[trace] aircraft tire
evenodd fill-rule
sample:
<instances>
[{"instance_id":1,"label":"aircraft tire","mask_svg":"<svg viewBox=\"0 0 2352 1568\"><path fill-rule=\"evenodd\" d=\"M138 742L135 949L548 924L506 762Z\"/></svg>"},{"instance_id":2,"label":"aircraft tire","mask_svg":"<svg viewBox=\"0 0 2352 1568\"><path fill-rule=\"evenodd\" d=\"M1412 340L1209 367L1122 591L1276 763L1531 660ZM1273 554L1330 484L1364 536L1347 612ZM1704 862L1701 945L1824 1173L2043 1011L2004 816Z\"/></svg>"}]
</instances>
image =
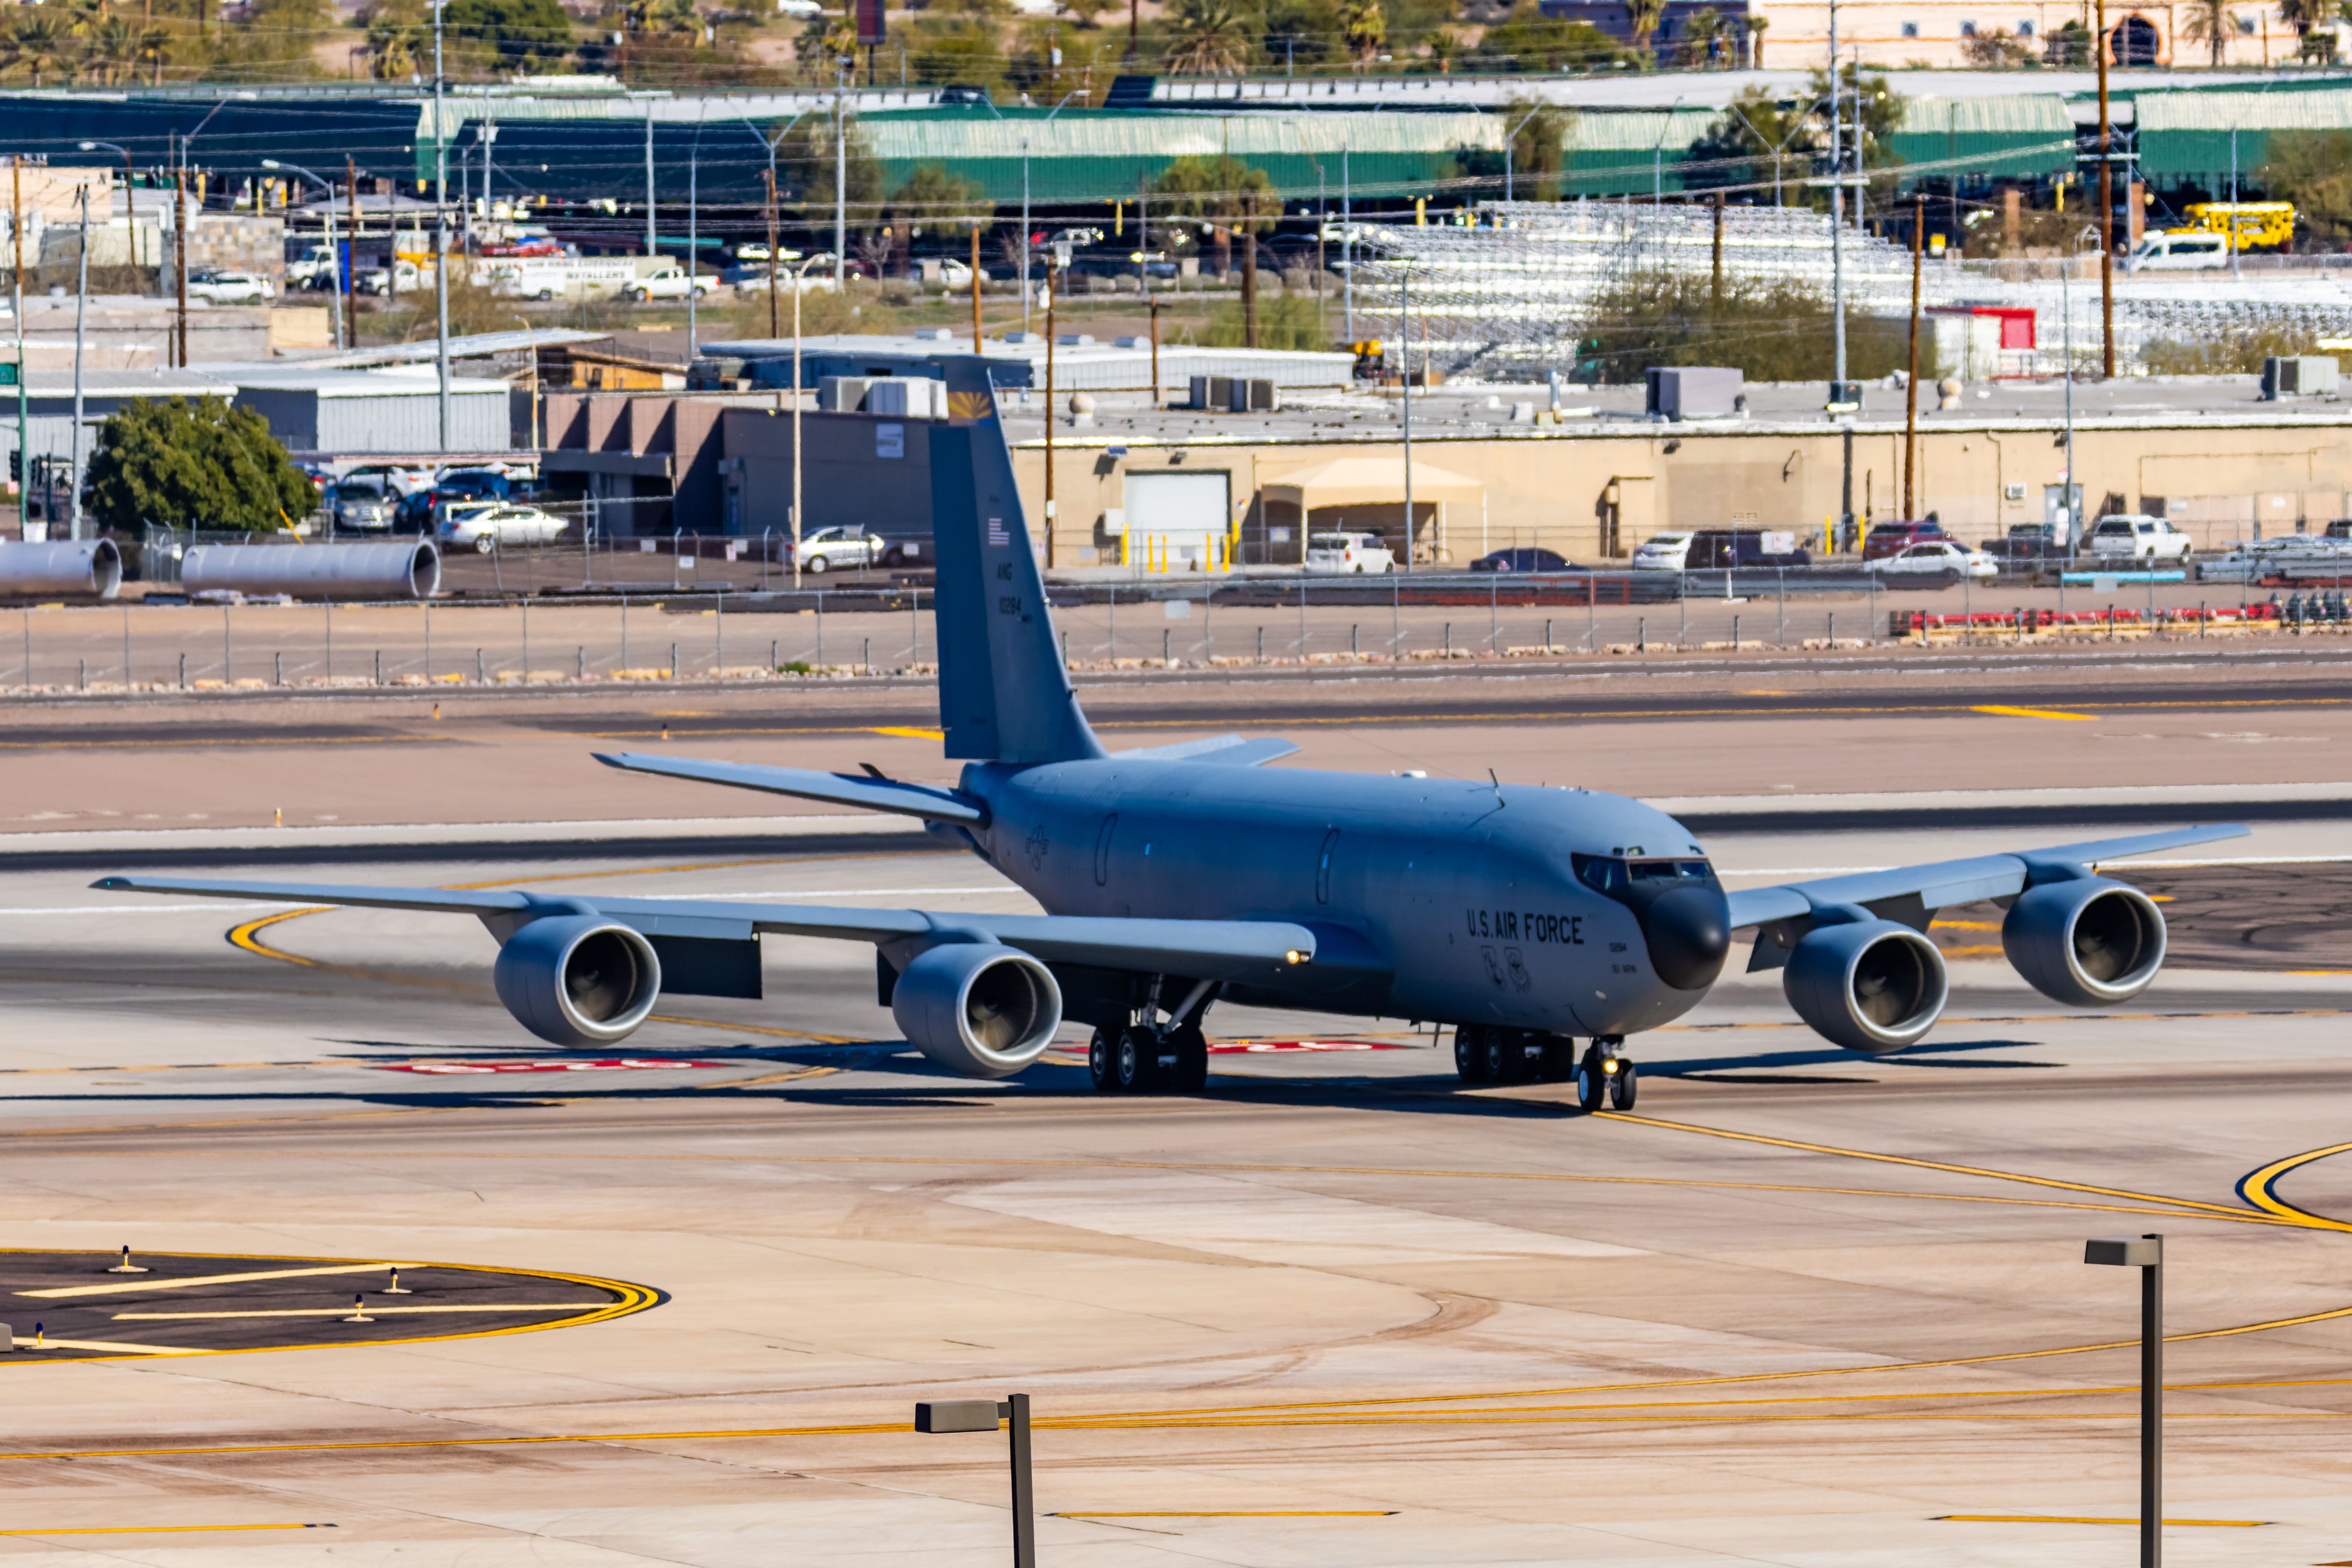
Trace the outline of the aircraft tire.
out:
<instances>
[{"instance_id":1,"label":"aircraft tire","mask_svg":"<svg viewBox=\"0 0 2352 1568\"><path fill-rule=\"evenodd\" d=\"M1485 1029L1476 1026L1463 1025L1456 1027L1454 1048L1454 1061L1459 1079L1466 1085L1486 1081Z\"/></svg>"},{"instance_id":2,"label":"aircraft tire","mask_svg":"<svg viewBox=\"0 0 2352 1568\"><path fill-rule=\"evenodd\" d=\"M1131 1026L1120 1033L1113 1055L1113 1079L1116 1090L1125 1093L1148 1093L1156 1086L1159 1042L1151 1030Z\"/></svg>"},{"instance_id":3,"label":"aircraft tire","mask_svg":"<svg viewBox=\"0 0 2352 1568\"><path fill-rule=\"evenodd\" d=\"M1485 1031L1484 1060L1486 1079L1496 1083L1516 1082L1524 1076L1526 1061L1523 1038L1514 1030L1496 1028Z\"/></svg>"},{"instance_id":4,"label":"aircraft tire","mask_svg":"<svg viewBox=\"0 0 2352 1568\"><path fill-rule=\"evenodd\" d=\"M1618 1070L1609 1079L1609 1101L1612 1109L1620 1111L1632 1111L1635 1106L1638 1089L1637 1066L1630 1058L1618 1059Z\"/></svg>"},{"instance_id":5,"label":"aircraft tire","mask_svg":"<svg viewBox=\"0 0 2352 1568\"><path fill-rule=\"evenodd\" d=\"M1090 1039L1087 1056L1088 1073L1092 1088L1098 1092L1112 1092L1118 1089L1114 1068L1116 1047L1116 1035L1111 1031L1097 1026Z\"/></svg>"},{"instance_id":6,"label":"aircraft tire","mask_svg":"<svg viewBox=\"0 0 2352 1568\"><path fill-rule=\"evenodd\" d=\"M1169 1043L1173 1046L1176 1059L1167 1087L1177 1093L1197 1094L1204 1089L1208 1070L1208 1047L1203 1031L1195 1025L1177 1030Z\"/></svg>"},{"instance_id":7,"label":"aircraft tire","mask_svg":"<svg viewBox=\"0 0 2352 1568\"><path fill-rule=\"evenodd\" d=\"M1597 1044L1587 1047L1573 1074L1579 1108L1589 1114L1602 1109L1607 1091L1601 1050Z\"/></svg>"}]
</instances>

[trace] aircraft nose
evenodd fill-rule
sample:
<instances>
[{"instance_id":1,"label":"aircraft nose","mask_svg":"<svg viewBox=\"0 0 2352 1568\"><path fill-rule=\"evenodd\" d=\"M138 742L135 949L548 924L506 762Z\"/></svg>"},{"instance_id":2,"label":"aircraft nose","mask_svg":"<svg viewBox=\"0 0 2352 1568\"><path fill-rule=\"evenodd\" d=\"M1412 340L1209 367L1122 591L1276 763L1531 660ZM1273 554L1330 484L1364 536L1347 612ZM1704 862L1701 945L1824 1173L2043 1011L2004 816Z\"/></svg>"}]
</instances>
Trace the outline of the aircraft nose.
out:
<instances>
[{"instance_id":1,"label":"aircraft nose","mask_svg":"<svg viewBox=\"0 0 2352 1568\"><path fill-rule=\"evenodd\" d=\"M1714 887L1688 886L1670 889L1650 903L1639 917L1655 973L1672 987L1688 991L1705 990L1717 979L1731 944L1727 901L1721 890Z\"/></svg>"}]
</instances>

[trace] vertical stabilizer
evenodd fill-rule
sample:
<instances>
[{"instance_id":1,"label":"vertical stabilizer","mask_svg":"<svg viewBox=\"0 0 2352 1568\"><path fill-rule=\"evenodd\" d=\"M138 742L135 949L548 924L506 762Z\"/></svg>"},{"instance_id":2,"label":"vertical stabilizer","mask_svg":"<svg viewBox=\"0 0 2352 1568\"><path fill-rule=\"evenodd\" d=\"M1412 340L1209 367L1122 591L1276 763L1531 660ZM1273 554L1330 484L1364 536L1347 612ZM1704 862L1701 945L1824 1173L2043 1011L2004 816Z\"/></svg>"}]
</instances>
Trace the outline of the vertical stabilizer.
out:
<instances>
[{"instance_id":1,"label":"vertical stabilizer","mask_svg":"<svg viewBox=\"0 0 2352 1568\"><path fill-rule=\"evenodd\" d=\"M947 363L951 422L931 437L932 489L940 717L949 758L1037 763L1099 757L1105 754L1080 711L1060 655L985 362L975 356Z\"/></svg>"}]
</instances>

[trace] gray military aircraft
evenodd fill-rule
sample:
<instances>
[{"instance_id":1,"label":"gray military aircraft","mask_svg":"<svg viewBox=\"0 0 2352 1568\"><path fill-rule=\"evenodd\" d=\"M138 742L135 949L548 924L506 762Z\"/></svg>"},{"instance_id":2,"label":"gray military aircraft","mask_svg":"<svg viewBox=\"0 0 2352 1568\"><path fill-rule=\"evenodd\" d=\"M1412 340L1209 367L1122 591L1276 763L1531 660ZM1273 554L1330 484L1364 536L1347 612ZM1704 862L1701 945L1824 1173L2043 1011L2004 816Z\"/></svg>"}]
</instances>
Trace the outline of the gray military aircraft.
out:
<instances>
[{"instance_id":1,"label":"gray military aircraft","mask_svg":"<svg viewBox=\"0 0 2352 1568\"><path fill-rule=\"evenodd\" d=\"M910 816L999 868L1049 912L1034 916L701 900L111 876L100 889L474 914L497 938L496 993L520 1025L558 1047L608 1047L645 1023L661 994L760 997L760 936L769 931L873 943L879 996L908 1040L945 1070L991 1079L1018 1072L1039 1058L1066 1019L1092 1026L1090 1076L1103 1090L1199 1089L1207 1077L1206 1014L1215 1001L1451 1024L1456 1068L1466 1082L1574 1079L1582 1107L1633 1106L1638 1079L1624 1040L1691 1011L1719 976L1738 930L1754 931L1749 971L1781 968L1787 1002L1821 1036L1855 1052L1895 1051L1922 1040L1947 1003L1946 964L1925 931L1938 907L1984 899L2004 901L2003 952L2025 980L2060 1003L2101 1006L2137 994L2165 958L2166 922L2147 895L2093 868L2116 858L2241 836L2241 826L2202 826L1727 892L1693 833L1636 800L1579 789L1258 767L1297 749L1285 741L1233 736L1108 753L1086 721L1062 663L985 369L950 362L950 405L965 415L932 437L940 712L948 756L967 762L956 787L628 752L598 759L616 768Z\"/></svg>"}]
</instances>

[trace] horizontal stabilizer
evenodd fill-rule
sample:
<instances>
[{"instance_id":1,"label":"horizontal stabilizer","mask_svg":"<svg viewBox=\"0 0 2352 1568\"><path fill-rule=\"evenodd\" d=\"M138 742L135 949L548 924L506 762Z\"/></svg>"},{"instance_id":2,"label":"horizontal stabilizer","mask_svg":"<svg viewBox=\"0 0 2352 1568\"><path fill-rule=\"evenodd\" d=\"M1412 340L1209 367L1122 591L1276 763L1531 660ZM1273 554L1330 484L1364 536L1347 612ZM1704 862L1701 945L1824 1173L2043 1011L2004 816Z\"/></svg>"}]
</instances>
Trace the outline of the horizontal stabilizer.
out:
<instances>
[{"instance_id":1,"label":"horizontal stabilizer","mask_svg":"<svg viewBox=\"0 0 2352 1568\"><path fill-rule=\"evenodd\" d=\"M1298 744L1277 737L1249 738L1237 734L1226 734L1153 747L1120 751L1113 754L1114 760L1151 760L1254 766L1297 752Z\"/></svg>"},{"instance_id":2,"label":"horizontal stabilizer","mask_svg":"<svg viewBox=\"0 0 2352 1568\"><path fill-rule=\"evenodd\" d=\"M1916 895L1927 910L1969 901L2012 896L2023 890L2033 868L2065 864L2087 865L2125 857L2246 837L2249 828L2225 823L2010 853L1847 874L1801 882L1730 891L1730 923L1733 929L1810 916L1816 908L1833 905L1872 905L1886 900Z\"/></svg>"},{"instance_id":3,"label":"horizontal stabilizer","mask_svg":"<svg viewBox=\"0 0 2352 1568\"><path fill-rule=\"evenodd\" d=\"M793 768L676 758L626 752L619 754L593 753L597 761L620 770L744 788L942 822L978 825L988 816L982 805L955 791L895 780L855 777Z\"/></svg>"}]
</instances>

